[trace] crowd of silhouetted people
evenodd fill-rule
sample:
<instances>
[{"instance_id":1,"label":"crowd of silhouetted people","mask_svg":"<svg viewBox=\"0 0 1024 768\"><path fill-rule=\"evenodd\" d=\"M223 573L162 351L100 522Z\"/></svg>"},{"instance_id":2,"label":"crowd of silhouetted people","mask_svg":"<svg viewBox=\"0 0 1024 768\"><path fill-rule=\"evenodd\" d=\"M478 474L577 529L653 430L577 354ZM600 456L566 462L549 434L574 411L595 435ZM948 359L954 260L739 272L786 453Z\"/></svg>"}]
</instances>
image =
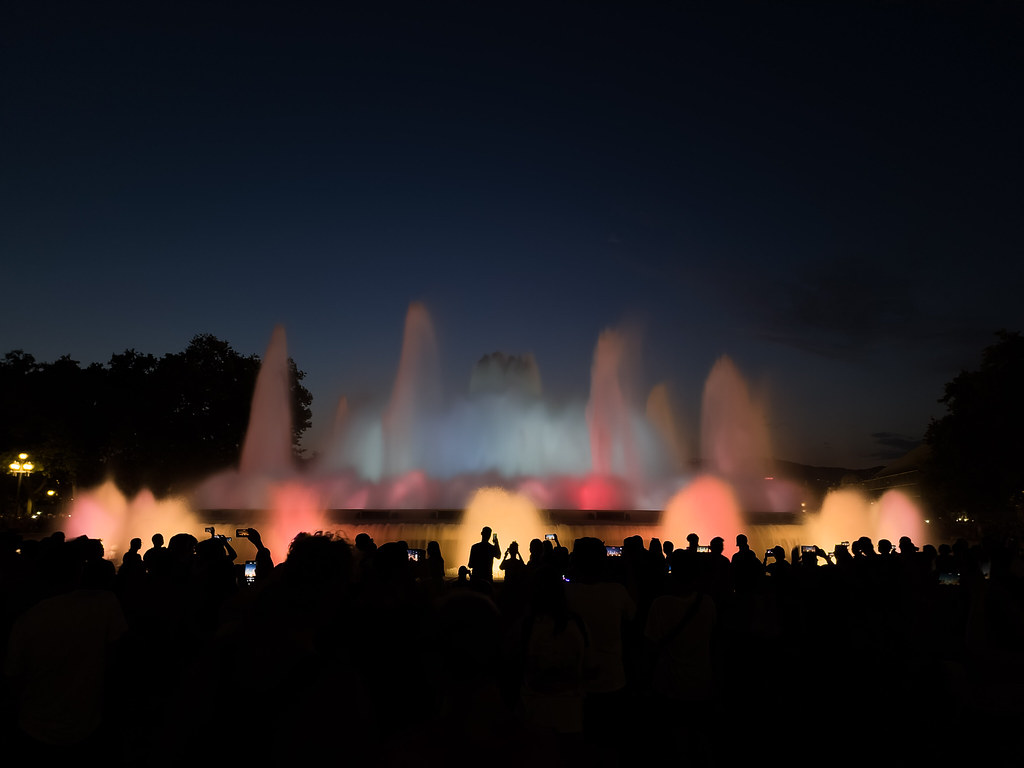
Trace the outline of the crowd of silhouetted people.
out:
<instances>
[{"instance_id":1,"label":"crowd of silhouetted people","mask_svg":"<svg viewBox=\"0 0 1024 768\"><path fill-rule=\"evenodd\" d=\"M420 765L613 766L675 761L703 766L753 760L836 760L845 755L893 765L943 760L965 761L999 744L1024 709L1024 562L1015 540L927 546L863 538L826 551L812 546L754 552L743 535L702 545L694 533L679 545L633 535L613 544L584 536L566 547L553 535L502 548L496 534L486 527L469 553L450 553L452 577L436 541L419 551L400 541L377 544L366 532L351 542L328 533L298 534L283 559L266 549L256 528L245 531L257 554L243 564L225 536L153 535L149 546L134 538L118 563L105 558L102 541L86 538L0 536L0 591L4 665L1 738L13 765L66 765L75 760L118 766L206 765L235 760L256 766L325 759L338 764Z\"/></svg>"}]
</instances>

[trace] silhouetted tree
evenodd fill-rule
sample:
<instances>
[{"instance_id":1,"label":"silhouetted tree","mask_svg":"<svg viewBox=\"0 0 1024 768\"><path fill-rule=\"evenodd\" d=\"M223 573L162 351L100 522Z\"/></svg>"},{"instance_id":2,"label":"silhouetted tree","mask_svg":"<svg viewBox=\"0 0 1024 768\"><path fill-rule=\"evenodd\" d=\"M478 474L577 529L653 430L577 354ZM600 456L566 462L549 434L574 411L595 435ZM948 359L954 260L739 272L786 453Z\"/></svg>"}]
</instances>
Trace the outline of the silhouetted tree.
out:
<instances>
[{"instance_id":1,"label":"silhouetted tree","mask_svg":"<svg viewBox=\"0 0 1024 768\"><path fill-rule=\"evenodd\" d=\"M106 365L94 364L84 368L66 355L50 363L40 363L22 350L9 351L0 361L0 454L28 451L51 477L69 485L92 485L112 476L129 494L146 485L159 495L237 463L247 427L252 396L261 362L257 355L241 355L227 342L207 333L195 336L184 351L157 357L130 349L112 356ZM290 359L293 444L298 455L301 436L310 425L312 395L300 384L305 375Z\"/></svg>"},{"instance_id":2,"label":"silhouetted tree","mask_svg":"<svg viewBox=\"0 0 1024 768\"><path fill-rule=\"evenodd\" d=\"M925 436L932 453L926 468L927 484L931 494L933 507L951 519L964 513L990 529L1019 523L1024 503L1024 443L1020 440L1024 429L1024 340L1018 332L999 331L997 342L983 350L980 369L973 371L963 371L947 384L942 401L949 413L930 423Z\"/></svg>"}]
</instances>

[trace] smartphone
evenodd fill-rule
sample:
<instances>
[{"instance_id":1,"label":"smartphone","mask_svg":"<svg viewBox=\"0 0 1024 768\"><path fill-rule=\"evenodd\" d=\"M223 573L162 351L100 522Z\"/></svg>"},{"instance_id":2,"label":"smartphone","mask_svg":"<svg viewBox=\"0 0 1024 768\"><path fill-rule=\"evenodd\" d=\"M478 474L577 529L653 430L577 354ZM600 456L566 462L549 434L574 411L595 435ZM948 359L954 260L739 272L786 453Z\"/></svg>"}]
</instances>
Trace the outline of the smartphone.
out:
<instances>
[{"instance_id":1,"label":"smartphone","mask_svg":"<svg viewBox=\"0 0 1024 768\"><path fill-rule=\"evenodd\" d=\"M622 546L607 545L605 546L607 556L617 557L622 555Z\"/></svg>"},{"instance_id":2,"label":"smartphone","mask_svg":"<svg viewBox=\"0 0 1024 768\"><path fill-rule=\"evenodd\" d=\"M956 586L960 584L960 573L951 573L947 572L938 574L938 582L940 585L951 586Z\"/></svg>"},{"instance_id":3,"label":"smartphone","mask_svg":"<svg viewBox=\"0 0 1024 768\"><path fill-rule=\"evenodd\" d=\"M812 545L801 545L801 553L812 553L812 554L816 552L816 547Z\"/></svg>"},{"instance_id":4,"label":"smartphone","mask_svg":"<svg viewBox=\"0 0 1024 768\"><path fill-rule=\"evenodd\" d=\"M556 534L552 533L547 533L544 538L549 541L553 541L557 540L557 538Z\"/></svg>"},{"instance_id":5,"label":"smartphone","mask_svg":"<svg viewBox=\"0 0 1024 768\"><path fill-rule=\"evenodd\" d=\"M244 580L246 584L253 584L256 577L256 561L246 561L244 565Z\"/></svg>"},{"instance_id":6,"label":"smartphone","mask_svg":"<svg viewBox=\"0 0 1024 768\"><path fill-rule=\"evenodd\" d=\"M698 545L696 549L697 553L711 553L711 547L706 545Z\"/></svg>"},{"instance_id":7,"label":"smartphone","mask_svg":"<svg viewBox=\"0 0 1024 768\"><path fill-rule=\"evenodd\" d=\"M236 538L249 538L249 528L237 528L236 531Z\"/></svg>"},{"instance_id":8,"label":"smartphone","mask_svg":"<svg viewBox=\"0 0 1024 768\"><path fill-rule=\"evenodd\" d=\"M410 562L419 562L425 559L425 550L411 548L407 550L407 557Z\"/></svg>"}]
</instances>

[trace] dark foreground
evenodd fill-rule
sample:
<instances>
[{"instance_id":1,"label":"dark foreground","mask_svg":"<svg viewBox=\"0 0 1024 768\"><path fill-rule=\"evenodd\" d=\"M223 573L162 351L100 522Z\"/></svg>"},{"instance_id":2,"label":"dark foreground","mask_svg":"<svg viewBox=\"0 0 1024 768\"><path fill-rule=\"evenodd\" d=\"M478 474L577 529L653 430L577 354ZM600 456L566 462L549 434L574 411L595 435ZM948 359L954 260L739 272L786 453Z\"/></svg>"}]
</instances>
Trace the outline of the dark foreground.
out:
<instances>
[{"instance_id":1,"label":"dark foreground","mask_svg":"<svg viewBox=\"0 0 1024 768\"><path fill-rule=\"evenodd\" d=\"M621 557L607 557L603 543L581 538L569 549L538 547L525 563L503 567L504 581L445 580L437 558L411 563L402 542L377 545L301 535L278 566L262 549L255 581L247 584L224 541L173 537L159 557L129 557L116 567L87 539L3 540L2 565L4 665L2 739L9 766L99 761L108 766L287 765L309 761L380 765L629 765L670 761L698 765L776 762L970 763L993 757L1020 759L1018 728L1024 705L1024 564L1014 542L879 554L869 550L833 561L817 555L796 563L676 551L668 564L660 548L627 538Z\"/></svg>"}]
</instances>

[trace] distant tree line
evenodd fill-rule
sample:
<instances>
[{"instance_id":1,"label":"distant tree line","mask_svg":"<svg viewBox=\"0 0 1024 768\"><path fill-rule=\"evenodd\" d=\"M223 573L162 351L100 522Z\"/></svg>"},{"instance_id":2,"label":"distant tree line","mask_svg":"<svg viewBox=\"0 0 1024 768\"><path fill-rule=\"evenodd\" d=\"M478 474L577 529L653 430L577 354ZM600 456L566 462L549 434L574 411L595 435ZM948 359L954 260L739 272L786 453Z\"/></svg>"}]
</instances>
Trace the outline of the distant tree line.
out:
<instances>
[{"instance_id":1,"label":"distant tree line","mask_svg":"<svg viewBox=\"0 0 1024 768\"><path fill-rule=\"evenodd\" d=\"M980 367L973 371L962 371L946 385L941 402L947 407L947 414L931 422L926 433L930 456L925 467L925 483L930 508L946 520L967 519L976 523L987 533L1019 535L1024 521L1024 339L1019 332L999 331L996 342L983 350Z\"/></svg>"},{"instance_id":2,"label":"distant tree line","mask_svg":"<svg viewBox=\"0 0 1024 768\"><path fill-rule=\"evenodd\" d=\"M83 368L67 355L45 364L20 349L6 353L0 363L0 452L6 466L19 451L26 452L51 481L70 486L91 486L112 478L128 494L147 487L159 496L172 492L208 474L237 464L248 423L250 406L261 361L258 355L240 355L229 343L209 334L196 335L184 351L157 357L130 349L112 356L106 364L93 363ZM293 442L297 456L300 437L310 425L312 395L300 384L305 375L290 359Z\"/></svg>"}]
</instances>

